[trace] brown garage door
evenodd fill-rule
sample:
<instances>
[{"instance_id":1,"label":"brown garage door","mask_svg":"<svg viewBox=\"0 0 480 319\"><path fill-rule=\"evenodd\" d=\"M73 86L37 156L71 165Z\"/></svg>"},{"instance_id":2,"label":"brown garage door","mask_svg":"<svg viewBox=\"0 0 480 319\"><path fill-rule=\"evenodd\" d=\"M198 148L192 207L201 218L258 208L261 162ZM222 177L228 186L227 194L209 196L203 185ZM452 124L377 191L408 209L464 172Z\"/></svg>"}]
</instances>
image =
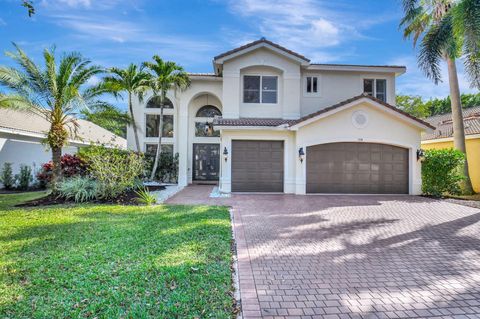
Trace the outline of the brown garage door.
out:
<instances>
[{"instance_id":1,"label":"brown garage door","mask_svg":"<svg viewBox=\"0 0 480 319\"><path fill-rule=\"evenodd\" d=\"M408 194L408 149L389 145L369 143L332 143L307 147L306 171L307 175L307 182L306 189L307 193L348 193L371 194Z\"/></svg>"},{"instance_id":2,"label":"brown garage door","mask_svg":"<svg viewBox=\"0 0 480 319\"><path fill-rule=\"evenodd\" d=\"M282 141L263 141L237 140L232 142L232 191L237 192L283 192L284 158L284 147Z\"/></svg>"}]
</instances>

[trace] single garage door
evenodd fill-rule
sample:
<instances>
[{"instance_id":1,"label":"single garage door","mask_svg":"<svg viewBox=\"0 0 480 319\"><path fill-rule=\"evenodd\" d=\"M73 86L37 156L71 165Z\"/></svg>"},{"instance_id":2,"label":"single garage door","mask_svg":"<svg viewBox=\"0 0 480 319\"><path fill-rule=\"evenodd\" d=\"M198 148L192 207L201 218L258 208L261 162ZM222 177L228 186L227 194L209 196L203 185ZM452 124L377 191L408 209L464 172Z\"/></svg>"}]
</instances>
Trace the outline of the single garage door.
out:
<instances>
[{"instance_id":1,"label":"single garage door","mask_svg":"<svg viewBox=\"0 0 480 319\"><path fill-rule=\"evenodd\" d=\"M241 140L234 140L232 143L232 192L283 192L284 158L284 148L283 141L263 141Z\"/></svg>"},{"instance_id":2,"label":"single garage door","mask_svg":"<svg viewBox=\"0 0 480 319\"><path fill-rule=\"evenodd\" d=\"M307 147L306 170L307 182L306 189L307 193L347 193L370 194L408 194L408 149L389 145L369 143L331 143Z\"/></svg>"}]
</instances>

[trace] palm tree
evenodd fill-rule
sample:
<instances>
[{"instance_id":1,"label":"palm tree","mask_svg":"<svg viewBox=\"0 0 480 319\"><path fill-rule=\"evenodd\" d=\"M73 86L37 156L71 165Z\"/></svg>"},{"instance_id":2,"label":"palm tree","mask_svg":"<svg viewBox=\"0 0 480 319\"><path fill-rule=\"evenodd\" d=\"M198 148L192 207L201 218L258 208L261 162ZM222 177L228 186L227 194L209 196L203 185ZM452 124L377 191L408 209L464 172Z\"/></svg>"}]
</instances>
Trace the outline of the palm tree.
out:
<instances>
[{"instance_id":1,"label":"palm tree","mask_svg":"<svg viewBox=\"0 0 480 319\"><path fill-rule=\"evenodd\" d=\"M43 68L35 64L20 47L14 44L15 52L7 52L6 55L10 57L18 64L18 68L4 66L0 66L0 85L5 87L9 93L0 94L0 107L20 110L41 116L47 120L51 125L44 142L51 148L53 167L52 186L54 190L61 175L61 163L62 147L66 145L70 137L75 137L78 125L74 116L77 111L85 107L93 106L103 103L93 99L97 96L97 91L90 89L83 89L86 82L95 75L103 72L102 68L92 65L90 61L85 59L78 53L64 54L58 63L57 63L54 49L45 49L43 53L44 64Z\"/></svg>"},{"instance_id":2,"label":"palm tree","mask_svg":"<svg viewBox=\"0 0 480 319\"><path fill-rule=\"evenodd\" d=\"M153 57L153 62L145 62L143 65L153 73L153 77L150 81L150 87L155 96L159 94L160 100L160 116L158 132L159 132L158 144L153 168L151 173L150 180L154 179L160 157L163 127L163 119L164 103L168 90L186 89L190 84L190 80L187 74L182 67L171 61L163 61L159 56L155 55Z\"/></svg>"},{"instance_id":3,"label":"palm tree","mask_svg":"<svg viewBox=\"0 0 480 319\"><path fill-rule=\"evenodd\" d=\"M104 77L103 81L99 86L100 90L103 90L104 92L111 93L117 98L121 97L121 92L126 92L128 95L128 101L129 111L131 119L131 123L134 133L136 149L139 153L141 151L140 147L137 124L135 120L132 101L133 94L137 96L142 103L143 99L143 93L149 89L149 81L151 77L149 73L145 72L143 66L139 68L134 64L130 64L126 69L112 68L108 70L112 75Z\"/></svg>"},{"instance_id":4,"label":"palm tree","mask_svg":"<svg viewBox=\"0 0 480 319\"><path fill-rule=\"evenodd\" d=\"M465 136L462 109L456 64L456 58L464 57L464 64L472 87L480 88L480 0L402 0L405 15L399 25L403 27L405 39L413 37L414 46L421 40L420 49L418 57L418 65L428 78L432 79L436 85L441 81L441 64L442 60L446 61L448 71L454 138L454 147L466 154ZM465 163L463 168L465 177L462 187L465 193L473 193L468 167L468 162L465 156Z\"/></svg>"}]
</instances>

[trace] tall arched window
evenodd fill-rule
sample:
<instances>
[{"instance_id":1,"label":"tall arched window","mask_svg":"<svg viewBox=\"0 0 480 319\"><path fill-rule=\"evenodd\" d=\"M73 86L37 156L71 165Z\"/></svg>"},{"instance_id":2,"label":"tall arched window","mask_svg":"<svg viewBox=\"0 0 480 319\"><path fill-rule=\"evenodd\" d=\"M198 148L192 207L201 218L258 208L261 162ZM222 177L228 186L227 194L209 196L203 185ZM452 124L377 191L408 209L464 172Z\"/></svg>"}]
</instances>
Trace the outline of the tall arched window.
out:
<instances>
[{"instance_id":1,"label":"tall arched window","mask_svg":"<svg viewBox=\"0 0 480 319\"><path fill-rule=\"evenodd\" d=\"M147 103L146 108L160 108L161 106L161 100L160 96L153 96ZM167 98L165 98L164 103L164 108L167 109L173 109L173 103Z\"/></svg>"},{"instance_id":2,"label":"tall arched window","mask_svg":"<svg viewBox=\"0 0 480 319\"><path fill-rule=\"evenodd\" d=\"M195 137L220 137L220 132L213 129L212 121L215 116L222 116L221 111L216 107L212 105L205 105L198 110L196 114L197 119L195 123ZM200 120L201 117L204 120Z\"/></svg>"},{"instance_id":3,"label":"tall arched window","mask_svg":"<svg viewBox=\"0 0 480 319\"><path fill-rule=\"evenodd\" d=\"M220 116L222 115L219 109L216 107L212 105L205 105L198 110L196 114L196 117L211 117Z\"/></svg>"}]
</instances>

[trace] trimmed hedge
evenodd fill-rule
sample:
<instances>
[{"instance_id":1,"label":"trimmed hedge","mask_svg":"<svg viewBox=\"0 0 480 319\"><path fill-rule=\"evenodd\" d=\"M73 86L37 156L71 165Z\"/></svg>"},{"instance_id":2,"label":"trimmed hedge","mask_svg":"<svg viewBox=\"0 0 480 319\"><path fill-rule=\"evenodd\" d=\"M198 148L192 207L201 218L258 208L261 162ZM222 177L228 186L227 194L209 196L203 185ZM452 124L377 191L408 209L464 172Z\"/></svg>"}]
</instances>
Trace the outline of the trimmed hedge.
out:
<instances>
[{"instance_id":1,"label":"trimmed hedge","mask_svg":"<svg viewBox=\"0 0 480 319\"><path fill-rule=\"evenodd\" d=\"M425 156L422 165L422 190L425 195L440 197L445 194L461 194L460 183L464 178L461 168L465 160L465 156L461 151L450 148L452 149L434 149L425 151Z\"/></svg>"}]
</instances>

